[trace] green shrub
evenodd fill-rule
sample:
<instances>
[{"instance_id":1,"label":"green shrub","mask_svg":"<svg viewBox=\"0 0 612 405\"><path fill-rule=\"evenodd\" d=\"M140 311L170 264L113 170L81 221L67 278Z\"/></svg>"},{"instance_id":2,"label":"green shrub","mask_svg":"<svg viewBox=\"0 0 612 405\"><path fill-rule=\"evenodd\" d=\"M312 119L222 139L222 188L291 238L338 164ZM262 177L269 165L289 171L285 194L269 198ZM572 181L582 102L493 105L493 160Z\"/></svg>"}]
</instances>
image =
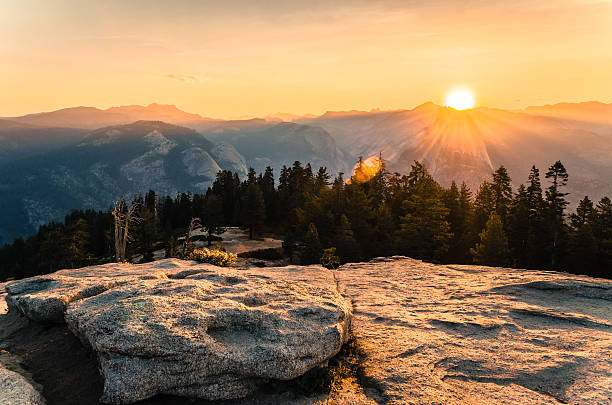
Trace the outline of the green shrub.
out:
<instances>
[{"instance_id":1,"label":"green shrub","mask_svg":"<svg viewBox=\"0 0 612 405\"><path fill-rule=\"evenodd\" d=\"M336 248L334 247L323 250L320 260L321 265L329 269L333 269L337 268L340 264L340 258L336 254Z\"/></svg>"},{"instance_id":2,"label":"green shrub","mask_svg":"<svg viewBox=\"0 0 612 405\"><path fill-rule=\"evenodd\" d=\"M194 260L203 263L209 263L214 265L228 267L237 260L237 255L232 253L225 252L221 250L217 249L210 249L205 248L201 249L194 249L187 255L186 259Z\"/></svg>"}]
</instances>

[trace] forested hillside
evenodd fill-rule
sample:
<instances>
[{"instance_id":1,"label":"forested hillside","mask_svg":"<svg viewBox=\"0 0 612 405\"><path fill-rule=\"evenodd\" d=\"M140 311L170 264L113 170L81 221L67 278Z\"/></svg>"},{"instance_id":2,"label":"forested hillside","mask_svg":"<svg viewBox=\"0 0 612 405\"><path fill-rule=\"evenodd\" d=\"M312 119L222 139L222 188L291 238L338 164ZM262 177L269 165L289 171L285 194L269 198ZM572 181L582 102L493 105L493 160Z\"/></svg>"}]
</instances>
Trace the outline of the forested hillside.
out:
<instances>
[{"instance_id":1,"label":"forested hillside","mask_svg":"<svg viewBox=\"0 0 612 405\"><path fill-rule=\"evenodd\" d=\"M379 160L372 175L371 162L361 162L348 182L341 174L334 178L323 167L315 173L310 166L296 162L290 167L283 167L276 187L272 168L258 175L252 168L243 182L232 171L220 171L205 194L180 193L175 197L157 195L152 191L134 198L138 220L132 228L132 239L128 247L128 257L137 257L143 261L152 260L154 250L164 249L167 256L180 255L181 239L193 218L198 218L211 241L223 232L223 226L240 226L249 230L253 238L266 232L284 235L284 253L295 262L306 264L322 262L329 266L381 256L403 255L438 263L473 263L497 266L559 270L612 278L612 202L607 196L596 202L583 197L574 213L567 212L567 172L560 160L551 165L542 176L536 167L532 167L527 182L513 191L510 177L502 165L475 191L453 182L448 189L440 186L421 163L415 161L408 176L389 172ZM0 279L17 278L50 272L59 269L113 261L113 219L110 211L74 211L61 223L42 225L37 234L25 240L20 238L0 249Z\"/></svg>"}]
</instances>

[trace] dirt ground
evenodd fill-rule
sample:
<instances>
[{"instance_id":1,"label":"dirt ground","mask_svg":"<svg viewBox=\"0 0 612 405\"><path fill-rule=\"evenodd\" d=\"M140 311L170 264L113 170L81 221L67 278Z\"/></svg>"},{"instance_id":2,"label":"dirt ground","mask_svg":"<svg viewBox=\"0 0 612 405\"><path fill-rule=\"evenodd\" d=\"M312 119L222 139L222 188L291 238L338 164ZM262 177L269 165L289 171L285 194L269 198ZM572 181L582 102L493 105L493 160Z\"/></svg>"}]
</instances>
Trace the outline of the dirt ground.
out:
<instances>
[{"instance_id":1,"label":"dirt ground","mask_svg":"<svg viewBox=\"0 0 612 405\"><path fill-rule=\"evenodd\" d=\"M219 235L223 240L220 242L227 251L233 253L237 254L249 251L272 248L278 248L282 247L282 240L275 238L266 236L258 237L252 240L249 239L248 232L237 227L228 227L224 233ZM159 250L154 253L155 260L159 260L165 257L165 250ZM198 248L206 247L207 243L204 241L196 241L195 244ZM193 236L204 236L204 233L200 230L196 230Z\"/></svg>"}]
</instances>

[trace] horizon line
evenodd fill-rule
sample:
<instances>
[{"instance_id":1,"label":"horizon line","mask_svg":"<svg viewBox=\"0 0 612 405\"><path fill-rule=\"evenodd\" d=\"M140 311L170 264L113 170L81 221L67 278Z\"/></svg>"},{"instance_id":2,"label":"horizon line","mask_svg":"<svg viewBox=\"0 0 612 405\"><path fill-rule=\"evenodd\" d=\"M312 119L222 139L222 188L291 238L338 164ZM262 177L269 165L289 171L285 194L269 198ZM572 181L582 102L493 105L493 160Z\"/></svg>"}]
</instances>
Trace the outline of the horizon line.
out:
<instances>
[{"instance_id":1,"label":"horizon line","mask_svg":"<svg viewBox=\"0 0 612 405\"><path fill-rule=\"evenodd\" d=\"M0 115L0 119L8 120L33 115L46 114L64 110L83 108L92 108L101 111L106 111L113 108L130 107L142 107L147 108L153 106L165 106L174 107L184 113L198 115L203 119L218 120L222 121L258 119L265 119L279 115L292 115L298 118L309 117L319 117L329 113L348 113L352 112L361 113L366 113L411 111L428 104L432 104L439 107L453 108L443 104L440 104L430 100L416 105L412 107L402 107L398 108L384 109L377 107L373 107L368 110L355 108L341 109L327 109L322 112L309 112L299 113L287 111L280 111L259 115L246 114L233 116L219 117L213 117L199 112L187 111L176 104L171 104L154 101L147 104L126 104L112 105L108 107L102 107L90 105L76 105L63 107L49 110L34 112L30 112L20 115ZM552 103L538 104L531 104L518 108L509 108L485 105L479 105L463 111L483 109L494 109L515 112L525 111L526 109L534 107L548 107L567 104L585 104L594 103L606 105L612 105L612 102L608 103L604 101L591 99L580 101L560 101Z\"/></svg>"}]
</instances>

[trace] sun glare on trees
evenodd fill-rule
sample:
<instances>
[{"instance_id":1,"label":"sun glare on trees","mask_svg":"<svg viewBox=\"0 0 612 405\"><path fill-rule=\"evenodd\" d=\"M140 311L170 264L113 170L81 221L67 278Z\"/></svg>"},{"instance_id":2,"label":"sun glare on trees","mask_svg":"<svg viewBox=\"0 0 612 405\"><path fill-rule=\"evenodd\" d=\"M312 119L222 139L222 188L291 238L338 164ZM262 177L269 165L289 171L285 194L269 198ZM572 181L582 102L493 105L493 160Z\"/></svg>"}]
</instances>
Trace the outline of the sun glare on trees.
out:
<instances>
[{"instance_id":1,"label":"sun glare on trees","mask_svg":"<svg viewBox=\"0 0 612 405\"><path fill-rule=\"evenodd\" d=\"M351 175L351 179L357 182L364 182L368 181L374 177L383 167L382 162L379 156L371 156L364 160L360 159L353 168ZM347 183L351 182L350 178Z\"/></svg>"},{"instance_id":2,"label":"sun glare on trees","mask_svg":"<svg viewBox=\"0 0 612 405\"><path fill-rule=\"evenodd\" d=\"M454 89L447 94L446 101L446 106L452 108L456 110L464 110L473 108L475 104L475 99L472 91L465 89Z\"/></svg>"}]
</instances>

